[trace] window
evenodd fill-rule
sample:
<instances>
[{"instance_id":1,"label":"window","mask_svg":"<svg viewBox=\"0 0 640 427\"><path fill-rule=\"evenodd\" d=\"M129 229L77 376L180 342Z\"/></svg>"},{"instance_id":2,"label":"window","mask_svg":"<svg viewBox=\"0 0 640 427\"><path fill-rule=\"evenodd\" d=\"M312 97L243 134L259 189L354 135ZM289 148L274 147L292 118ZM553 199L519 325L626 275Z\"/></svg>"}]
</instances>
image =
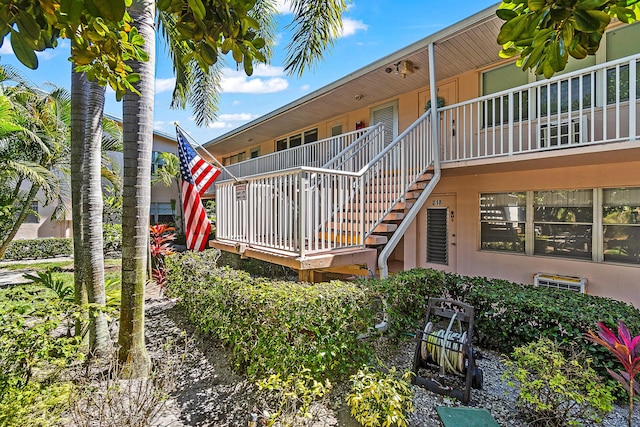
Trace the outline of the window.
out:
<instances>
[{"instance_id":1,"label":"window","mask_svg":"<svg viewBox=\"0 0 640 427\"><path fill-rule=\"evenodd\" d=\"M282 139L276 140L276 151L282 151L288 149L297 147L303 144L306 144L314 142L318 140L318 133L317 129L311 129L304 132L293 135Z\"/></svg>"},{"instance_id":2,"label":"window","mask_svg":"<svg viewBox=\"0 0 640 427\"><path fill-rule=\"evenodd\" d=\"M593 190L562 190L560 191L550 191L534 192L534 201L533 205L535 242L534 247L534 254L539 255L558 256L592 259L593 195Z\"/></svg>"},{"instance_id":3,"label":"window","mask_svg":"<svg viewBox=\"0 0 640 427\"><path fill-rule=\"evenodd\" d=\"M259 157L260 153L260 149L258 148L253 148L255 149L251 149L250 154L250 158L253 159Z\"/></svg>"},{"instance_id":4,"label":"window","mask_svg":"<svg viewBox=\"0 0 640 427\"><path fill-rule=\"evenodd\" d=\"M513 63L511 63L482 73L482 95L487 95L520 86L528 84L528 74L520 69ZM509 99L508 94L497 98L490 99L485 102L483 114L485 126L494 126L509 122ZM514 120L517 121L528 118L528 91L513 93L514 113Z\"/></svg>"},{"instance_id":5,"label":"window","mask_svg":"<svg viewBox=\"0 0 640 427\"><path fill-rule=\"evenodd\" d=\"M158 169L163 167L166 165L166 161L161 156L162 152L156 151L152 151L152 156L151 171L152 175L155 174Z\"/></svg>"},{"instance_id":6,"label":"window","mask_svg":"<svg viewBox=\"0 0 640 427\"><path fill-rule=\"evenodd\" d=\"M480 248L484 250L491 250L524 253L525 247L526 193L512 193L503 193L481 194L480 199Z\"/></svg>"},{"instance_id":7,"label":"window","mask_svg":"<svg viewBox=\"0 0 640 427\"><path fill-rule=\"evenodd\" d=\"M228 165L238 163L243 161L246 160L246 152L242 152L234 155L223 158L223 163L225 166Z\"/></svg>"},{"instance_id":8,"label":"window","mask_svg":"<svg viewBox=\"0 0 640 427\"><path fill-rule=\"evenodd\" d=\"M587 108L592 106L592 87L590 74L585 76L572 78L569 81L565 80L544 86L540 88L540 106L540 116L545 116L549 114L557 114L559 108L562 113L570 111L576 111L582 108Z\"/></svg>"},{"instance_id":9,"label":"window","mask_svg":"<svg viewBox=\"0 0 640 427\"><path fill-rule=\"evenodd\" d=\"M603 208L602 212L603 222L604 261L640 264L640 188L629 188L625 189L603 189Z\"/></svg>"},{"instance_id":10,"label":"window","mask_svg":"<svg viewBox=\"0 0 640 427\"><path fill-rule=\"evenodd\" d=\"M638 53L637 40L640 39L640 25L636 24L623 26L608 32L606 38L606 60L609 61L636 54ZM607 104L615 103L618 97L620 102L629 101L629 65L622 65L616 68L607 69ZM636 98L640 100L640 65L636 64Z\"/></svg>"},{"instance_id":11,"label":"window","mask_svg":"<svg viewBox=\"0 0 640 427\"><path fill-rule=\"evenodd\" d=\"M35 223L35 224L39 223L39 204L37 201L33 201L30 206L30 211L23 222L26 223Z\"/></svg>"},{"instance_id":12,"label":"window","mask_svg":"<svg viewBox=\"0 0 640 427\"><path fill-rule=\"evenodd\" d=\"M167 223L175 223L174 210L171 203L164 203L152 202L150 206L150 224Z\"/></svg>"}]
</instances>

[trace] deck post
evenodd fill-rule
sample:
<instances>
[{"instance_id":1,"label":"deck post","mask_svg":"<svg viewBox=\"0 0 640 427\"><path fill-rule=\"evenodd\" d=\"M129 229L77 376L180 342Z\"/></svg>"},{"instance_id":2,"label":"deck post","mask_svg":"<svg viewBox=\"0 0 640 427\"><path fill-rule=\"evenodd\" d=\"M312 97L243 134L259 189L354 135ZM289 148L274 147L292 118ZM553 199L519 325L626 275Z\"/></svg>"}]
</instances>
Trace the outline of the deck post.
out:
<instances>
[{"instance_id":1,"label":"deck post","mask_svg":"<svg viewBox=\"0 0 640 427\"><path fill-rule=\"evenodd\" d=\"M440 121L438 116L437 93L436 71L435 66L435 61L434 44L430 43L428 46L429 68L429 81L431 104L431 116L432 136L434 168L439 170L440 166L441 141L440 140Z\"/></svg>"},{"instance_id":2,"label":"deck post","mask_svg":"<svg viewBox=\"0 0 640 427\"><path fill-rule=\"evenodd\" d=\"M638 88L636 83L637 73L637 67L638 59L632 59L629 64L629 133L629 141L635 141L637 137L636 108L638 96L637 95Z\"/></svg>"}]
</instances>

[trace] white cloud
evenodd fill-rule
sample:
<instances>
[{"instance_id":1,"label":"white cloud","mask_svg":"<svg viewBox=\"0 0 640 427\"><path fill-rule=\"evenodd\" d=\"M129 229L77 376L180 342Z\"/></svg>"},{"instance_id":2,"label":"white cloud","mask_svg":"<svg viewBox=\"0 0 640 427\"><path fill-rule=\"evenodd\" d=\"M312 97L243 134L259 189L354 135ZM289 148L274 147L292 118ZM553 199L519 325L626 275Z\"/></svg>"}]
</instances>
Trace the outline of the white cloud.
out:
<instances>
[{"instance_id":1,"label":"white cloud","mask_svg":"<svg viewBox=\"0 0 640 427\"><path fill-rule=\"evenodd\" d=\"M232 106L237 106L242 104L242 102L237 100L235 100L232 102Z\"/></svg>"},{"instance_id":2,"label":"white cloud","mask_svg":"<svg viewBox=\"0 0 640 427\"><path fill-rule=\"evenodd\" d=\"M155 120L154 123L154 127L153 125L154 130L162 130L166 128L168 124L169 125L173 125L174 124L166 121Z\"/></svg>"},{"instance_id":3,"label":"white cloud","mask_svg":"<svg viewBox=\"0 0 640 427\"><path fill-rule=\"evenodd\" d=\"M311 87L309 84L304 84L306 85L301 86L301 90L307 92L305 91L309 91Z\"/></svg>"},{"instance_id":4,"label":"white cloud","mask_svg":"<svg viewBox=\"0 0 640 427\"><path fill-rule=\"evenodd\" d=\"M255 115L248 113L238 113L234 114L222 114L217 118L221 121L248 121L256 117Z\"/></svg>"},{"instance_id":5,"label":"white cloud","mask_svg":"<svg viewBox=\"0 0 640 427\"><path fill-rule=\"evenodd\" d=\"M237 71L226 67L223 71L223 76L221 82L222 92L229 93L251 93L258 94L279 92L288 89L288 81L281 77L283 74L283 67L276 67L260 64L254 70L253 76L249 77L245 75L244 71Z\"/></svg>"},{"instance_id":6,"label":"white cloud","mask_svg":"<svg viewBox=\"0 0 640 427\"><path fill-rule=\"evenodd\" d=\"M293 13L293 11L289 0L278 0L276 3L275 7L278 13L283 14L289 14Z\"/></svg>"},{"instance_id":7,"label":"white cloud","mask_svg":"<svg viewBox=\"0 0 640 427\"><path fill-rule=\"evenodd\" d=\"M0 46L0 54L11 55L15 54L13 52L9 41L8 38L5 38L3 44L1 48Z\"/></svg>"},{"instance_id":8,"label":"white cloud","mask_svg":"<svg viewBox=\"0 0 640 427\"><path fill-rule=\"evenodd\" d=\"M172 78L158 79L156 79L155 84L155 94L174 90L173 89L175 85L175 79L173 76Z\"/></svg>"},{"instance_id":9,"label":"white cloud","mask_svg":"<svg viewBox=\"0 0 640 427\"><path fill-rule=\"evenodd\" d=\"M214 129L220 129L231 128L234 126L230 123L229 123L217 121L216 122L209 124L208 127Z\"/></svg>"},{"instance_id":10,"label":"white cloud","mask_svg":"<svg viewBox=\"0 0 640 427\"><path fill-rule=\"evenodd\" d=\"M343 24L342 31L339 37L346 37L354 34L360 30L366 31L368 29L368 25L365 24L361 21L348 18L343 18L342 23Z\"/></svg>"}]
</instances>

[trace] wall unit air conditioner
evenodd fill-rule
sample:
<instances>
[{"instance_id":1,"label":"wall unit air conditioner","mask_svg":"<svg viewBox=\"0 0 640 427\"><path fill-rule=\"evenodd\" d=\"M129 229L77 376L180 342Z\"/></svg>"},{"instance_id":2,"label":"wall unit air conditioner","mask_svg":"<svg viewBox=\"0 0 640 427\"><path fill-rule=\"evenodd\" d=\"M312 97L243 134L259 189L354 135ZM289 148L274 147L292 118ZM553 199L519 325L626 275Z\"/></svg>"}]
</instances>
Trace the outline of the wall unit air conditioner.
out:
<instances>
[{"instance_id":1,"label":"wall unit air conditioner","mask_svg":"<svg viewBox=\"0 0 640 427\"><path fill-rule=\"evenodd\" d=\"M560 147L579 144L587 141L587 116L583 116L569 120L547 122L543 117L539 125L540 148Z\"/></svg>"},{"instance_id":2,"label":"wall unit air conditioner","mask_svg":"<svg viewBox=\"0 0 640 427\"><path fill-rule=\"evenodd\" d=\"M587 279L571 276L558 275L543 273L538 273L534 275L534 285L537 286L567 290L582 293L586 293L586 287Z\"/></svg>"}]
</instances>

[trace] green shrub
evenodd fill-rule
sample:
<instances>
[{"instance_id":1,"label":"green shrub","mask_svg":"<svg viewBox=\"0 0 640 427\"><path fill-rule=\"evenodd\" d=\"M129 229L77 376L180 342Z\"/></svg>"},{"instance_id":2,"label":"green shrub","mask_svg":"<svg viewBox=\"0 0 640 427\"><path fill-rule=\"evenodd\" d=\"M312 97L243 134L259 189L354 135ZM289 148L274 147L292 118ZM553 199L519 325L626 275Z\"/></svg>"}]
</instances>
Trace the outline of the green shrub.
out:
<instances>
[{"instance_id":1,"label":"green shrub","mask_svg":"<svg viewBox=\"0 0 640 427\"><path fill-rule=\"evenodd\" d=\"M382 280L375 280L369 279L360 281L361 285L373 292L373 296L384 300L386 312L390 319L390 331L397 335L405 332L414 333L425 318L427 307L427 297L443 297L445 290L444 286L445 276L443 272L431 269L415 269L401 272Z\"/></svg>"},{"instance_id":2,"label":"green shrub","mask_svg":"<svg viewBox=\"0 0 640 427\"><path fill-rule=\"evenodd\" d=\"M116 258L121 256L122 250L122 224L114 224L104 223L103 226L103 238L104 256L108 258Z\"/></svg>"},{"instance_id":3,"label":"green shrub","mask_svg":"<svg viewBox=\"0 0 640 427\"><path fill-rule=\"evenodd\" d=\"M407 415L413 411L413 389L410 382L411 371L407 371L401 378L394 367L388 370L383 367L384 372L370 367L364 367L350 378L351 390L346 399L352 414L357 421L365 427L388 426L397 426L401 427L407 425Z\"/></svg>"},{"instance_id":4,"label":"green shrub","mask_svg":"<svg viewBox=\"0 0 640 427\"><path fill-rule=\"evenodd\" d=\"M63 299L53 290L34 285L14 286L0 292L0 329L2 333L0 340L0 425L55 425L54 421L65 407L69 390L69 385L61 381L59 375L72 361L82 357L78 351L79 339L60 334L61 330L71 325L71 315L74 307Z\"/></svg>"},{"instance_id":5,"label":"green shrub","mask_svg":"<svg viewBox=\"0 0 640 427\"><path fill-rule=\"evenodd\" d=\"M271 374L293 374L306 367L314 378L332 378L347 374L369 357L368 345L357 338L373 321L368 307L368 292L355 284L338 282L322 283L313 285L253 278L246 272L216 267L217 251L206 251L199 253L184 253L167 257L167 295L180 298L179 303L198 328L223 342L231 351L231 362L240 372L246 372L250 379L263 378Z\"/></svg>"},{"instance_id":6,"label":"green shrub","mask_svg":"<svg viewBox=\"0 0 640 427\"><path fill-rule=\"evenodd\" d=\"M519 386L520 390L517 403L522 415L534 426L551 426L582 425L582 423L599 423L605 414L613 410L613 399L611 386L600 384L600 379L590 365L591 361L582 354L573 354L567 358L555 342L544 338L514 350L512 361L507 361L507 370L504 375L512 386Z\"/></svg>"},{"instance_id":7,"label":"green shrub","mask_svg":"<svg viewBox=\"0 0 640 427\"><path fill-rule=\"evenodd\" d=\"M593 359L593 366L605 380L613 384L607 373L606 368L612 368L615 364L614 359L605 348L586 341L583 337L583 333L596 327L598 320L613 328L622 319L636 335L640 332L640 311L628 304L612 299L566 291L513 283L503 280L480 278L468 278L467 291L461 300L475 307L475 326L477 342L486 347L509 353L516 347L528 344L542 337L565 344L578 344L582 350Z\"/></svg>"},{"instance_id":8,"label":"green shrub","mask_svg":"<svg viewBox=\"0 0 640 427\"><path fill-rule=\"evenodd\" d=\"M4 259L8 260L39 259L63 256L70 256L72 253L72 239L68 238L47 238L43 239L33 239L15 240L10 243L4 256Z\"/></svg>"},{"instance_id":9,"label":"green shrub","mask_svg":"<svg viewBox=\"0 0 640 427\"><path fill-rule=\"evenodd\" d=\"M223 266L228 266L233 269L246 271L253 276L260 277L276 278L297 277L297 272L291 268L252 258L241 258L240 255L228 252L221 252L218 265Z\"/></svg>"},{"instance_id":10,"label":"green shrub","mask_svg":"<svg viewBox=\"0 0 640 427\"><path fill-rule=\"evenodd\" d=\"M283 378L280 374L272 374L268 378L258 381L257 385L262 392L267 394L269 398L276 401L276 407L269 411L269 416L266 422L269 427L277 423L281 426L294 426L301 425L300 421L314 416L310 411L310 409L312 403L321 399L327 395L332 387L330 381L326 380L323 382L318 381L311 376L309 369L303 369L301 372L288 375Z\"/></svg>"}]
</instances>

